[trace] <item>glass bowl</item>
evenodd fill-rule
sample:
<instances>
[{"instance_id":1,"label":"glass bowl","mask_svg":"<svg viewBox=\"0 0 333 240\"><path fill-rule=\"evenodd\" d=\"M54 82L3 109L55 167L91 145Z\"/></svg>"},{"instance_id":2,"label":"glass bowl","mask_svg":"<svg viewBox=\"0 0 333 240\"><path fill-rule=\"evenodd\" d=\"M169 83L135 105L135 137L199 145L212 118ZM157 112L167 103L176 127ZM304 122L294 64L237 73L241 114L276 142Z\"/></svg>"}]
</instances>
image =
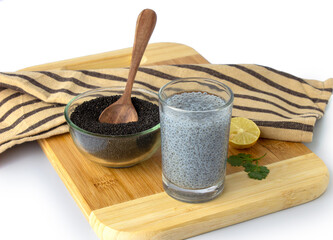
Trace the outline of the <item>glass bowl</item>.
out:
<instances>
[{"instance_id":1,"label":"glass bowl","mask_svg":"<svg viewBox=\"0 0 333 240\"><path fill-rule=\"evenodd\" d=\"M79 127L71 121L70 117L76 107L86 101L103 96L121 95L124 91L124 87L111 87L109 88L101 88L88 91L77 96L68 103L65 109L65 118L69 126L69 132L76 146L83 154L89 160L107 167L112 167L119 168L132 166L149 158L153 155L160 146L160 125L159 123L151 128L138 133L126 135L106 135L90 132ZM158 94L149 90L138 88L133 88L132 97L134 97L154 103L158 106Z\"/></svg>"}]
</instances>

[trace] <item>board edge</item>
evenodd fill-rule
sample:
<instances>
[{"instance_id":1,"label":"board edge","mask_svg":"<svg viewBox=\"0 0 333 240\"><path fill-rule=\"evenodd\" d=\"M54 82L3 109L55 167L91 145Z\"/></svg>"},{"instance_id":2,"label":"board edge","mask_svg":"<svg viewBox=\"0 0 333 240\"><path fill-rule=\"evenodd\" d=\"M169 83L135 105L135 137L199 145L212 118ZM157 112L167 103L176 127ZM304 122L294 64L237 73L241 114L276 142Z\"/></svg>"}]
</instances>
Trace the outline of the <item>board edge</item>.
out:
<instances>
[{"instance_id":1,"label":"board edge","mask_svg":"<svg viewBox=\"0 0 333 240\"><path fill-rule=\"evenodd\" d=\"M129 229L123 230L112 227L104 217L113 213L113 208L117 208L121 209L131 207L137 204L138 208L142 208L142 204L152 204L156 202L156 198L160 200L162 199L172 205L175 209L188 208L185 212L192 211L201 211L202 213L208 209L210 204L209 202L204 205L196 205L179 202L171 198L164 192L138 199L118 204L119 206L112 206L92 211L89 218L89 223L99 238L103 240L110 239L150 239L181 239L190 237L245 221L309 202L318 198L326 191L329 180L329 172L323 161L312 152L303 156L289 159L282 162L278 162L267 165L270 169L285 170L284 166L288 161L300 164L305 160L312 161L311 165L308 166L308 170L317 172L309 179L304 178L302 181L298 182L292 177L280 182L280 195L277 193L270 195L270 190L262 194L258 193L258 199L253 199L247 204L242 203L239 199L233 209L228 209L224 212L218 212L211 215L201 217L197 215L197 218L175 226L169 227L162 224L159 229L152 227L148 224L146 230L138 229L131 230ZM248 183L254 180L249 180L245 172L238 172L227 176L226 183L239 179L238 186L248 187ZM257 206L263 206L270 203L270 208L260 207ZM234 200L228 204L235 204ZM205 229L202 229L201 225L205 225ZM221 206L226 203L219 202ZM256 211L252 211L256 205ZM304 195L309 196L304 199ZM205 206L201 210L200 206ZM255 191L254 187L251 191ZM155 222L159 220L155 219Z\"/></svg>"}]
</instances>

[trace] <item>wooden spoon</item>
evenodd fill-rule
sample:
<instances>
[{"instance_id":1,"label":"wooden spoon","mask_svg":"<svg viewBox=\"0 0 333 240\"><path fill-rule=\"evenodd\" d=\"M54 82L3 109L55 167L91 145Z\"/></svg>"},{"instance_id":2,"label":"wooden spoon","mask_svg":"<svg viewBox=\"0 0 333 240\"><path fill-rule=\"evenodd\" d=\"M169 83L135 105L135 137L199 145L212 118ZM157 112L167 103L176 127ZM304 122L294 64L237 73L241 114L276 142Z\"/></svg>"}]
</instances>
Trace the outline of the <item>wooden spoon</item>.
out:
<instances>
[{"instance_id":1,"label":"wooden spoon","mask_svg":"<svg viewBox=\"0 0 333 240\"><path fill-rule=\"evenodd\" d=\"M131 94L134 81L138 68L150 38L155 26L157 17L155 11L148 9L144 9L140 14L137 20L135 37L134 44L132 52L132 58L127 83L123 94L119 100L109 106L103 111L99 117L99 121L105 123L112 123L112 124L133 122L138 121L138 116L136 110L133 105L131 99Z\"/></svg>"}]
</instances>

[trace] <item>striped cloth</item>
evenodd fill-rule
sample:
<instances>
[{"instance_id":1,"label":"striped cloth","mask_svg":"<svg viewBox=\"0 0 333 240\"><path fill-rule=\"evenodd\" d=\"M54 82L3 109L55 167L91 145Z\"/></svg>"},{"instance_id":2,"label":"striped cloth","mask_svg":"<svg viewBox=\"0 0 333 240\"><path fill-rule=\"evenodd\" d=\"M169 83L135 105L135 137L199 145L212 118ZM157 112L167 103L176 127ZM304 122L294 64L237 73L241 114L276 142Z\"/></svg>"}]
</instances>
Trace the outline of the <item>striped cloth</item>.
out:
<instances>
[{"instance_id":1,"label":"striped cloth","mask_svg":"<svg viewBox=\"0 0 333 240\"><path fill-rule=\"evenodd\" d=\"M264 66L254 65L223 65L200 64L196 65L177 65L142 67L140 68L136 77L135 86L150 89L157 92L161 86L174 79L188 77L204 77L218 80L228 85L234 91L234 98L233 116L241 116L254 120L260 128L262 133L261 137L280 140L304 142L308 142L312 140L315 122L323 116L325 108L332 93L333 82L332 78L325 81L307 80ZM0 153L16 144L48 137L69 131L63 115L65 105L75 96L88 90L106 86L125 85L128 73L128 68L117 69L81 70L76 71L68 70L25 72L0 73Z\"/></svg>"}]
</instances>

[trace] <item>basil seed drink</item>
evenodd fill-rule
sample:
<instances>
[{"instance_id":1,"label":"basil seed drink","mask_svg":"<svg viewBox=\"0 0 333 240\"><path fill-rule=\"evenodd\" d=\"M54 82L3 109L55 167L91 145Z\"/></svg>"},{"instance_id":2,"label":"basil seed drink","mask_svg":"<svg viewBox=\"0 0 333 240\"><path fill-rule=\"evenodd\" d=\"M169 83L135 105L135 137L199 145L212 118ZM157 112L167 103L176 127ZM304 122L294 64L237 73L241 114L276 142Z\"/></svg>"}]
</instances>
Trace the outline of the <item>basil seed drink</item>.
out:
<instances>
[{"instance_id":1,"label":"basil seed drink","mask_svg":"<svg viewBox=\"0 0 333 240\"><path fill-rule=\"evenodd\" d=\"M222 91L213 86L222 84L211 80L201 79L189 80L190 91L184 87L184 79L182 79L182 89L173 84L172 91L176 91L181 89L180 93L175 93L168 97L161 95L161 91L166 91L165 87L160 90L160 113L162 153L162 167L164 188L168 194L177 199L188 202L200 202L209 200L215 197L223 190L228 149L229 131L232 106L232 95L231 90L224 85ZM202 89L203 84L208 91L199 91L193 88L197 85L198 89ZM229 95L224 93L229 90ZM224 92L221 98L221 92Z\"/></svg>"},{"instance_id":2,"label":"basil seed drink","mask_svg":"<svg viewBox=\"0 0 333 240\"><path fill-rule=\"evenodd\" d=\"M222 111L190 115L165 111L160 114L161 123L163 127L162 134L162 143L163 171L164 177L179 187L190 189L198 189L207 188L218 183L224 178L228 147L229 125L230 111ZM192 111L202 111L213 110L225 104L225 101L216 96L205 93L197 92L185 93L173 96L166 101L169 106L173 106L183 110Z\"/></svg>"}]
</instances>

